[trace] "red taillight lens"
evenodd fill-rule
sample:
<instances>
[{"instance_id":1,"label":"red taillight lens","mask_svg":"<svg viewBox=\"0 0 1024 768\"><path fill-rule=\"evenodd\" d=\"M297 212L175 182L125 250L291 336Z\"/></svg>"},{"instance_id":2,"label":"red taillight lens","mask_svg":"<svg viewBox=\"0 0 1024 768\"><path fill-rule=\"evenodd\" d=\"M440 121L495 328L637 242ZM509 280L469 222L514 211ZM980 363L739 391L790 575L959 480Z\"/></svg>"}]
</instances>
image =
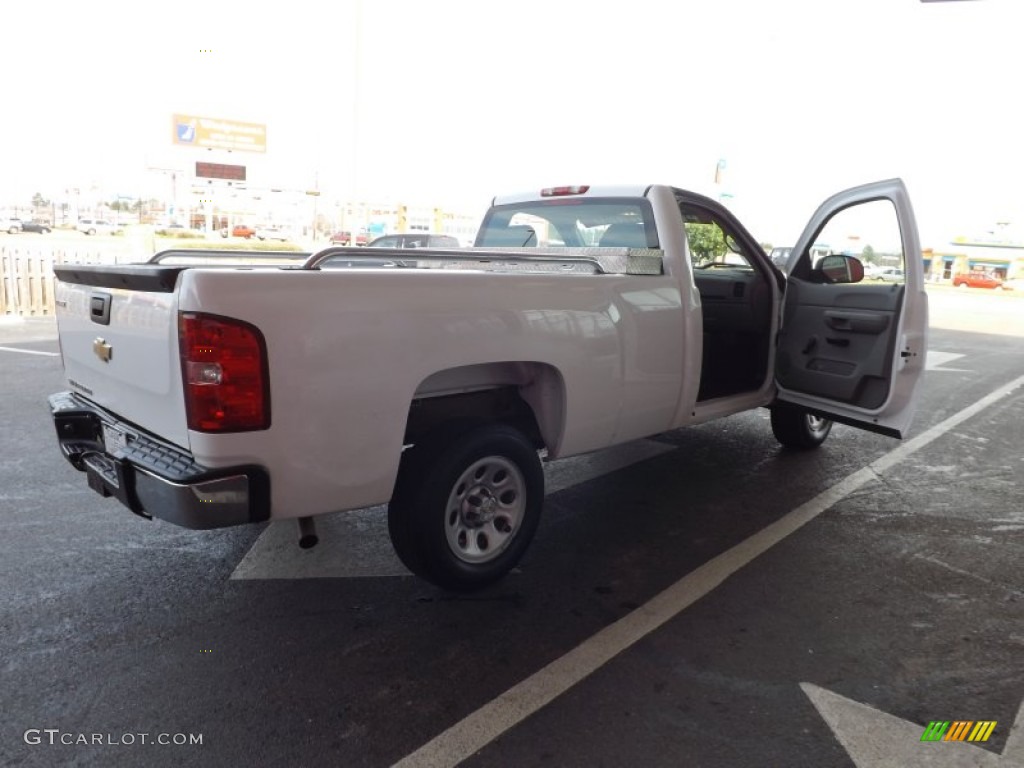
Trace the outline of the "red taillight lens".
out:
<instances>
[{"instance_id":1,"label":"red taillight lens","mask_svg":"<svg viewBox=\"0 0 1024 768\"><path fill-rule=\"evenodd\" d=\"M265 343L261 332L252 325L233 319L193 313L180 313L179 318L179 346L184 384L188 429L205 432L232 432L265 429L270 426L270 406Z\"/></svg>"}]
</instances>

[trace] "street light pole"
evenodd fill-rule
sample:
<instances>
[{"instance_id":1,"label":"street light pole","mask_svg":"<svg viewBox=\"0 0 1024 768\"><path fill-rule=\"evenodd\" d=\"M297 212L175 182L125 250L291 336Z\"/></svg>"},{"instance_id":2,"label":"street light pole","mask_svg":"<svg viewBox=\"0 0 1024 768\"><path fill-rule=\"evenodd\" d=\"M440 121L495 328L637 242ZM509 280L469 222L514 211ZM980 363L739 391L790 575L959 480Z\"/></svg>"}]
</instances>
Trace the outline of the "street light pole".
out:
<instances>
[{"instance_id":1,"label":"street light pole","mask_svg":"<svg viewBox=\"0 0 1024 768\"><path fill-rule=\"evenodd\" d=\"M353 69L352 136L352 158L350 187L351 191L351 199L359 200L359 170L358 166L360 131L361 72L362 46L362 0L354 0L354 22Z\"/></svg>"},{"instance_id":2,"label":"street light pole","mask_svg":"<svg viewBox=\"0 0 1024 768\"><path fill-rule=\"evenodd\" d=\"M315 175L314 191L317 193L313 199L313 215L312 238L315 245L317 237L318 207L319 190L318 175L318 171Z\"/></svg>"}]
</instances>

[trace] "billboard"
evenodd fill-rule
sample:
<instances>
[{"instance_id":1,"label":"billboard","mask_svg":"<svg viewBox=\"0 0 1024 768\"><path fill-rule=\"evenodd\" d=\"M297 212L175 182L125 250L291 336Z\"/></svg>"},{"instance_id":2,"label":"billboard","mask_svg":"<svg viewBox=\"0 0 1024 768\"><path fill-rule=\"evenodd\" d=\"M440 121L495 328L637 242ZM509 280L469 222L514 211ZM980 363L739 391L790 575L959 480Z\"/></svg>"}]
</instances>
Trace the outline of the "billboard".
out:
<instances>
[{"instance_id":1,"label":"billboard","mask_svg":"<svg viewBox=\"0 0 1024 768\"><path fill-rule=\"evenodd\" d=\"M247 123L183 114L173 114L173 144L196 148L266 153L266 126L262 124Z\"/></svg>"}]
</instances>

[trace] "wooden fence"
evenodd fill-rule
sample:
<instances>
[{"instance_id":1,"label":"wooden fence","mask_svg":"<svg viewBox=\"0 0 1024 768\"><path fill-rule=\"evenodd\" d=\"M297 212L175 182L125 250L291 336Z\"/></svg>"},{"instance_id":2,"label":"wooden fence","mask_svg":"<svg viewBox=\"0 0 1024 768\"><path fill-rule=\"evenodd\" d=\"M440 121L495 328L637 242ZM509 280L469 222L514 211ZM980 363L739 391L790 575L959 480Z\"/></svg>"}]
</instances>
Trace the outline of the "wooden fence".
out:
<instances>
[{"instance_id":1,"label":"wooden fence","mask_svg":"<svg viewBox=\"0 0 1024 768\"><path fill-rule=\"evenodd\" d=\"M26 317L41 316L52 316L54 312L54 266L62 264L115 264L123 258L123 254L105 248L103 252L81 249L64 249L41 247L26 247L5 244L0 245L0 317L18 315Z\"/></svg>"}]
</instances>

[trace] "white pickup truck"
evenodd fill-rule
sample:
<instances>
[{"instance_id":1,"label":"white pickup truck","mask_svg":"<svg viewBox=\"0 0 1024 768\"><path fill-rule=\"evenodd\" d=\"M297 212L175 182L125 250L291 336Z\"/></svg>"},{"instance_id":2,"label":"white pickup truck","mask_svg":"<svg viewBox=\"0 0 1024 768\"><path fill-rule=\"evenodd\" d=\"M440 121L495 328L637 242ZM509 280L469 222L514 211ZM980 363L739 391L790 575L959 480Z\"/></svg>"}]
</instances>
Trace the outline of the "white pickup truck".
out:
<instances>
[{"instance_id":1,"label":"white pickup truck","mask_svg":"<svg viewBox=\"0 0 1024 768\"><path fill-rule=\"evenodd\" d=\"M820 206L781 271L729 211L709 198L669 186L597 188L559 187L494 199L472 248L399 250L330 247L290 264L258 264L261 254L169 251L134 266L56 266L57 321L68 390L49 398L62 453L100 494L117 498L136 513L198 530L297 517L302 547L316 544L314 516L387 503L392 545L409 570L447 589L474 589L502 577L521 559L537 527L544 496L542 463L760 407L770 407L773 432L784 446L803 450L821 444L835 420L901 438L910 422L926 352L927 303L916 223L903 182L891 179L842 192ZM861 261L843 253L821 256L814 243L839 242L853 234L904 268L902 283L864 282Z\"/></svg>"}]
</instances>

